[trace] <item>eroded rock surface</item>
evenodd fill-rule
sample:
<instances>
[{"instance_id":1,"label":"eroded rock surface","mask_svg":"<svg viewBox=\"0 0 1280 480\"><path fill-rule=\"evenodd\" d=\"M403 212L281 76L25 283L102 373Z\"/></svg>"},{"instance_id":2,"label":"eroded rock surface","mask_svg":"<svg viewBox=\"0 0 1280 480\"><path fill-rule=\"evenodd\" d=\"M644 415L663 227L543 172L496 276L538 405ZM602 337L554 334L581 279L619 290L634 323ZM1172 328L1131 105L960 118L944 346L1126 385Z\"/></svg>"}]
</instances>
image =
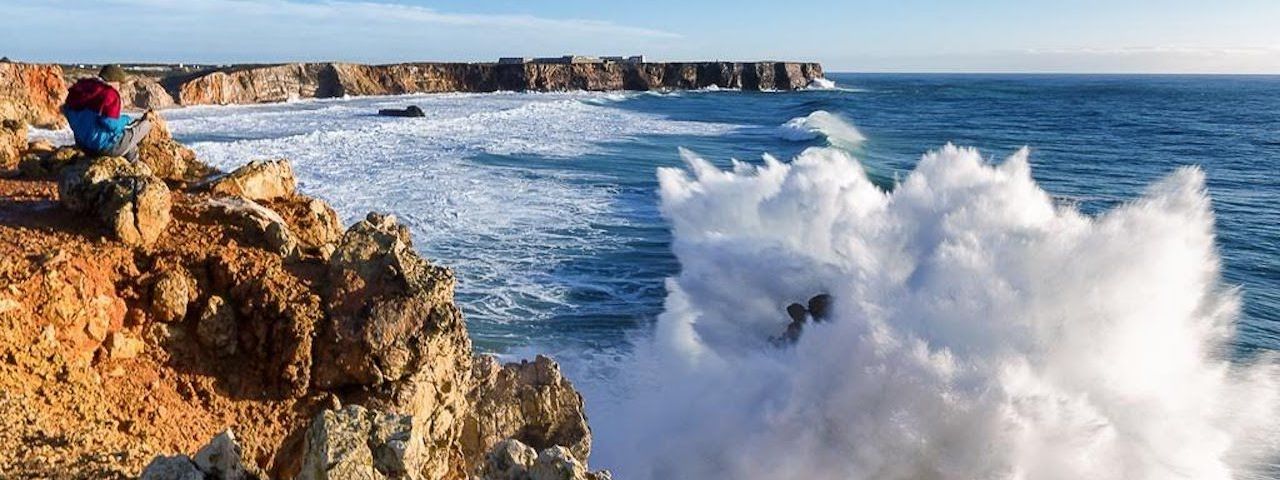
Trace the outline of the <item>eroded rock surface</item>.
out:
<instances>
[{"instance_id":1,"label":"eroded rock surface","mask_svg":"<svg viewBox=\"0 0 1280 480\"><path fill-rule=\"evenodd\" d=\"M177 103L170 93L162 86L160 82L152 78L140 76L135 76L115 85L121 97L122 106L125 110L140 111L151 109L158 110L176 107Z\"/></svg>"},{"instance_id":2,"label":"eroded rock surface","mask_svg":"<svg viewBox=\"0 0 1280 480\"><path fill-rule=\"evenodd\" d=\"M138 160L148 166L152 174L164 180L184 182L194 181L212 173L212 169L197 160L194 152L174 140L164 120L159 115L153 115L151 119L151 130L138 146Z\"/></svg>"},{"instance_id":3,"label":"eroded rock surface","mask_svg":"<svg viewBox=\"0 0 1280 480\"><path fill-rule=\"evenodd\" d=\"M581 396L561 373L558 365L549 358L540 355L532 362L524 361L501 366L494 357L484 356L477 359L473 369L473 389L469 395L475 403L470 415L466 418L462 443L468 458L479 459L495 444L507 438L514 438L538 450L558 445L568 447L576 457L585 461L589 459L592 436L584 412L584 404Z\"/></svg>"},{"instance_id":4,"label":"eroded rock surface","mask_svg":"<svg viewBox=\"0 0 1280 480\"><path fill-rule=\"evenodd\" d=\"M153 244L170 222L171 197L169 189L164 182L150 174L150 170L145 164L132 162L118 157L97 157L67 168L60 174L58 186L59 197L65 207L75 212L92 211L116 238L129 245L143 246Z\"/></svg>"},{"instance_id":5,"label":"eroded rock surface","mask_svg":"<svg viewBox=\"0 0 1280 480\"><path fill-rule=\"evenodd\" d=\"M57 65L0 62L0 119L16 120L42 128L59 128L67 125L59 109L67 94L67 86L64 81L62 68Z\"/></svg>"},{"instance_id":6,"label":"eroded rock surface","mask_svg":"<svg viewBox=\"0 0 1280 480\"><path fill-rule=\"evenodd\" d=\"M291 166L287 160L257 160L237 169L211 182L208 187L212 192L223 195L240 196L248 199L261 201L287 198L293 196L296 190L296 181Z\"/></svg>"},{"instance_id":7,"label":"eroded rock surface","mask_svg":"<svg viewBox=\"0 0 1280 480\"><path fill-rule=\"evenodd\" d=\"M13 170L17 168L22 155L28 145L26 123L17 120L5 119L0 121L0 171Z\"/></svg>"},{"instance_id":8,"label":"eroded rock surface","mask_svg":"<svg viewBox=\"0 0 1280 480\"><path fill-rule=\"evenodd\" d=\"M337 411L327 410L317 416L306 433L306 445L299 480L386 479L423 479L422 473L427 447L421 431L414 428L413 419L409 416L373 411L352 404Z\"/></svg>"},{"instance_id":9,"label":"eroded rock surface","mask_svg":"<svg viewBox=\"0 0 1280 480\"><path fill-rule=\"evenodd\" d=\"M477 471L480 480L611 480L612 476L608 471L593 472L582 462L577 459L569 449L558 446L549 447L538 452L533 448L515 439L509 439L500 442L488 453Z\"/></svg>"}]
</instances>

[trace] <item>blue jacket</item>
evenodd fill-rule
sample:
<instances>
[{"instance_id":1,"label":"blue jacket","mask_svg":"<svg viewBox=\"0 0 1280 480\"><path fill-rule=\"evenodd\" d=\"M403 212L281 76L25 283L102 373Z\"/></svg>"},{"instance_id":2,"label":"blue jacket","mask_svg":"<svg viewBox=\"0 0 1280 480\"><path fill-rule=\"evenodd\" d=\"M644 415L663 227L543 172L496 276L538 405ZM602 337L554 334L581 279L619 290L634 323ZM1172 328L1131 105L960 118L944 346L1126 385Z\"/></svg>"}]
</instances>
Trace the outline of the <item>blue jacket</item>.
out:
<instances>
[{"instance_id":1,"label":"blue jacket","mask_svg":"<svg viewBox=\"0 0 1280 480\"><path fill-rule=\"evenodd\" d=\"M112 119L91 110L68 110L64 108L62 112L67 119L74 136L76 145L93 153L101 153L115 148L122 139L125 129L133 119L126 115L122 115L117 119Z\"/></svg>"}]
</instances>

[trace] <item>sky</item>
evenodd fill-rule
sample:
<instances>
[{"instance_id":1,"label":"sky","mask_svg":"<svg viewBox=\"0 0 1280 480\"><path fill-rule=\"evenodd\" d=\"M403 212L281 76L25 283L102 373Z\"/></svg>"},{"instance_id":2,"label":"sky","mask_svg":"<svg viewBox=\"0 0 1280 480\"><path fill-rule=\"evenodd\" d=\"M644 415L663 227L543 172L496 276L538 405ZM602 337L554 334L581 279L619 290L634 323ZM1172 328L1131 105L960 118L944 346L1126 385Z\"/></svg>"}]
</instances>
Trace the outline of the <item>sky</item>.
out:
<instances>
[{"instance_id":1,"label":"sky","mask_svg":"<svg viewBox=\"0 0 1280 480\"><path fill-rule=\"evenodd\" d=\"M411 61L492 61L500 56L613 55L645 54L652 60L789 60L822 62L827 71L1181 73L1280 73L1280 0L967 0L910 0L888 1L834 0L645 0L0 0L4 26L0 31L0 55L23 61L77 63L140 62L229 63L304 61L346 61L372 63Z\"/></svg>"}]
</instances>

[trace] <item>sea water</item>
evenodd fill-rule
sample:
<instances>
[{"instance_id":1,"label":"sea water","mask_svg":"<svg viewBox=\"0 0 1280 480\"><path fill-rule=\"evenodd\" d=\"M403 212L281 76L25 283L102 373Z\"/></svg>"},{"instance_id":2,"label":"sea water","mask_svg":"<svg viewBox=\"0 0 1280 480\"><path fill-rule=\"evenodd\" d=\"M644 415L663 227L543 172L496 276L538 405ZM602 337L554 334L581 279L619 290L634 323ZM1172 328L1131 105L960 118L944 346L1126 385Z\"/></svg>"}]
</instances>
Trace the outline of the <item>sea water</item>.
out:
<instances>
[{"instance_id":1,"label":"sea water","mask_svg":"<svg viewBox=\"0 0 1280 480\"><path fill-rule=\"evenodd\" d=\"M250 107L201 107L166 112L176 136L217 167L228 169L256 158L290 158L305 192L329 200L348 223L371 211L392 211L413 229L417 249L459 273L458 295L477 349L515 357L550 351L585 393L596 439L592 463L630 478L1263 478L1275 474L1279 396L1275 353L1280 343L1280 77L1172 76L836 75L836 88L788 93L712 92L422 95L310 101ZM793 346L769 341L787 327L785 306L822 292L836 297L832 321L810 326ZM425 109L426 119L383 118L374 111L413 104Z\"/></svg>"}]
</instances>

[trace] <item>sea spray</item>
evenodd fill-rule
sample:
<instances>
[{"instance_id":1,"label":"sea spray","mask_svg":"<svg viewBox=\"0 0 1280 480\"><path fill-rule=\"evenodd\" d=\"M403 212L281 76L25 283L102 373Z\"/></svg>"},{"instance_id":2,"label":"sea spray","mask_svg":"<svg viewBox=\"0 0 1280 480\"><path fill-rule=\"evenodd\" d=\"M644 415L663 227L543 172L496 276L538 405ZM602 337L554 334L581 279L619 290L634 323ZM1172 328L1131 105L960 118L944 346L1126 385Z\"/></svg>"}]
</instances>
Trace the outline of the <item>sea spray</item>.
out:
<instances>
[{"instance_id":1,"label":"sea spray","mask_svg":"<svg viewBox=\"0 0 1280 480\"><path fill-rule=\"evenodd\" d=\"M726 172L685 151L688 170L660 170L662 210L671 225L681 273L667 281L668 298L651 338L640 339L616 393L596 397L591 419L598 438L593 463L615 468L620 478L855 479L1005 478L1223 479L1244 477L1256 464L1276 459L1279 385L1275 358L1263 357L1246 366L1226 360L1241 302L1239 292L1221 282L1210 206L1200 169L1184 167L1149 188L1142 197L1095 218L1056 204L1032 179L1025 149L998 165L987 164L976 150L949 146L926 155L891 193L874 186L858 162L842 150L815 147L788 164L767 156L762 167L738 163ZM827 292L836 298L831 321L808 325L794 345L779 347L770 342L788 323L785 306Z\"/></svg>"}]
</instances>

